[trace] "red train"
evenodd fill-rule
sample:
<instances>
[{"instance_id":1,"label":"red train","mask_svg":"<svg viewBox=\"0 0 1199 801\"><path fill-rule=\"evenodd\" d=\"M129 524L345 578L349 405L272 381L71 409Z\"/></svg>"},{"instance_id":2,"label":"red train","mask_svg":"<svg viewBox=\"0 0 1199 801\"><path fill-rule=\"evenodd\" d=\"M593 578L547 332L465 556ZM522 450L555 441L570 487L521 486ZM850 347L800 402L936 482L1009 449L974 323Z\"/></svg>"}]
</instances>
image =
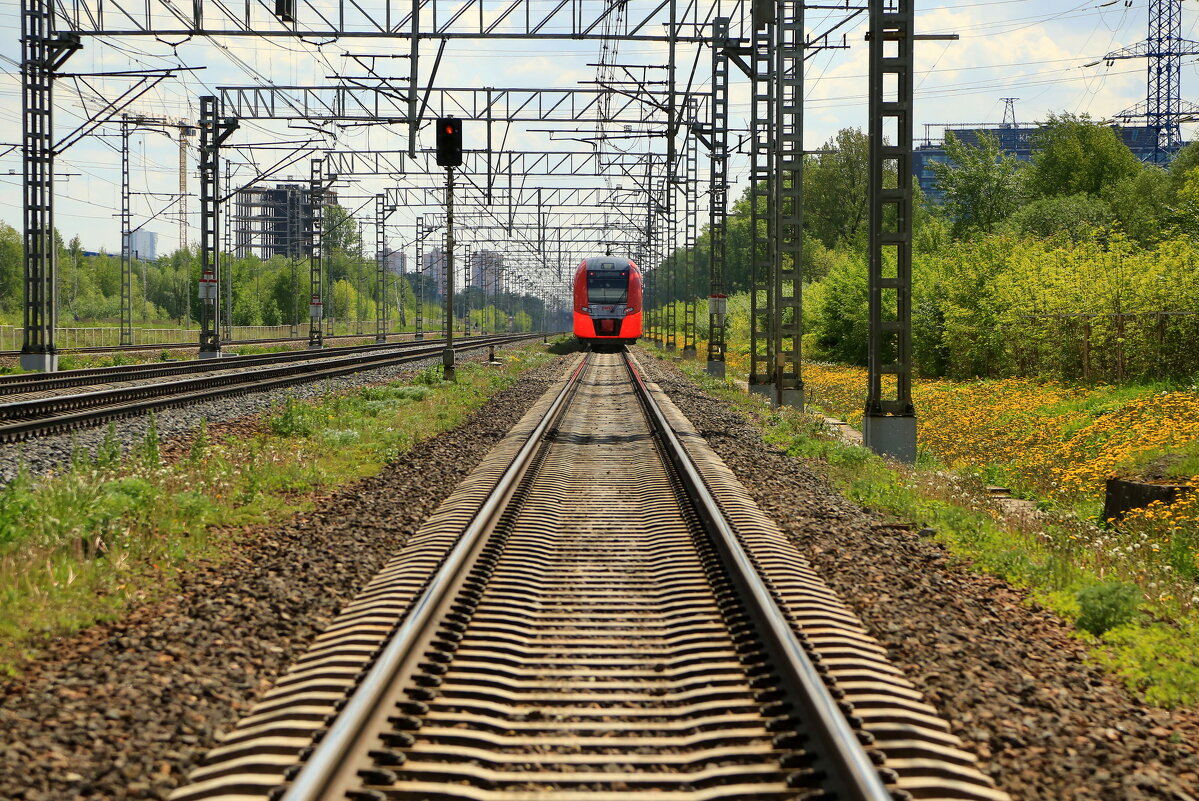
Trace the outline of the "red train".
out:
<instances>
[{"instance_id":1,"label":"red train","mask_svg":"<svg viewBox=\"0 0 1199 801\"><path fill-rule=\"evenodd\" d=\"M607 256L585 258L580 264L574 277L573 310L573 329L575 336L586 343L621 345L634 343L642 335L642 277L637 265L628 258Z\"/></svg>"}]
</instances>

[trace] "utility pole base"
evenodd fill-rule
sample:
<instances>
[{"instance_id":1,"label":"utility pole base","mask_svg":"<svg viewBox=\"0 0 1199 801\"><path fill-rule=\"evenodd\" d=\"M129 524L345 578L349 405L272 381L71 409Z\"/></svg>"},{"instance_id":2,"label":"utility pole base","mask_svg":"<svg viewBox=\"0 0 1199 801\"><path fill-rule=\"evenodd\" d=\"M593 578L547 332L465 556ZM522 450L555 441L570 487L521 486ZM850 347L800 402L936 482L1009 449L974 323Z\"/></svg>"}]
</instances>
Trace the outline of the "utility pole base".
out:
<instances>
[{"instance_id":1,"label":"utility pole base","mask_svg":"<svg viewBox=\"0 0 1199 801\"><path fill-rule=\"evenodd\" d=\"M724 361L708 360L706 364L706 373L713 377L723 379L726 377L726 366Z\"/></svg>"},{"instance_id":2,"label":"utility pole base","mask_svg":"<svg viewBox=\"0 0 1199 801\"><path fill-rule=\"evenodd\" d=\"M442 351L443 374L443 380L452 381L456 380L455 367L455 351L451 348L447 348Z\"/></svg>"},{"instance_id":3,"label":"utility pole base","mask_svg":"<svg viewBox=\"0 0 1199 801\"><path fill-rule=\"evenodd\" d=\"M693 346L685 346L682 351L682 358L686 360L693 360L697 358L697 349Z\"/></svg>"},{"instance_id":4,"label":"utility pole base","mask_svg":"<svg viewBox=\"0 0 1199 801\"><path fill-rule=\"evenodd\" d=\"M378 344L383 344L387 342L387 336L383 334L377 334L374 341Z\"/></svg>"},{"instance_id":5,"label":"utility pole base","mask_svg":"<svg viewBox=\"0 0 1199 801\"><path fill-rule=\"evenodd\" d=\"M754 383L751 381L748 385L749 393L760 395L770 400L773 406L776 394L774 385L770 383Z\"/></svg>"},{"instance_id":6,"label":"utility pole base","mask_svg":"<svg viewBox=\"0 0 1199 801\"><path fill-rule=\"evenodd\" d=\"M20 354L20 365L23 370L49 373L58 371L58 353L23 353Z\"/></svg>"},{"instance_id":7,"label":"utility pole base","mask_svg":"<svg viewBox=\"0 0 1199 801\"><path fill-rule=\"evenodd\" d=\"M668 342L666 345L666 352L673 353L677 351L677 345L673 342Z\"/></svg>"},{"instance_id":8,"label":"utility pole base","mask_svg":"<svg viewBox=\"0 0 1199 801\"><path fill-rule=\"evenodd\" d=\"M209 359L221 358L223 354L220 350L205 350L201 349L198 354L198 358L202 360Z\"/></svg>"},{"instance_id":9,"label":"utility pole base","mask_svg":"<svg viewBox=\"0 0 1199 801\"><path fill-rule=\"evenodd\" d=\"M909 464L915 463L917 455L917 420L915 416L881 415L866 414L863 420L863 432L864 444L879 455Z\"/></svg>"},{"instance_id":10,"label":"utility pole base","mask_svg":"<svg viewBox=\"0 0 1199 801\"><path fill-rule=\"evenodd\" d=\"M798 409L802 411L804 408L804 389L790 388L792 389L783 389L781 393L781 405L786 407Z\"/></svg>"}]
</instances>

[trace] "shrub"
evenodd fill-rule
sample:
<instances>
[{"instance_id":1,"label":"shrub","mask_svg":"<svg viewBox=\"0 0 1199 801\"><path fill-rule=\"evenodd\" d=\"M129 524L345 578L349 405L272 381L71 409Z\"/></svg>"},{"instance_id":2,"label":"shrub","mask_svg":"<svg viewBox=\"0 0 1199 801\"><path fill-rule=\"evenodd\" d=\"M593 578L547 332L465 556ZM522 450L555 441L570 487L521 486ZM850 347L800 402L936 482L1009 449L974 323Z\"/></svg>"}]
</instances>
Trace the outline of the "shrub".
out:
<instances>
[{"instance_id":1,"label":"shrub","mask_svg":"<svg viewBox=\"0 0 1199 801\"><path fill-rule=\"evenodd\" d=\"M1098 636L1116 627L1130 622L1136 617L1138 608L1143 598L1141 590L1136 586L1122 582L1107 582L1086 587L1076 594L1081 611L1076 623L1077 627Z\"/></svg>"}]
</instances>

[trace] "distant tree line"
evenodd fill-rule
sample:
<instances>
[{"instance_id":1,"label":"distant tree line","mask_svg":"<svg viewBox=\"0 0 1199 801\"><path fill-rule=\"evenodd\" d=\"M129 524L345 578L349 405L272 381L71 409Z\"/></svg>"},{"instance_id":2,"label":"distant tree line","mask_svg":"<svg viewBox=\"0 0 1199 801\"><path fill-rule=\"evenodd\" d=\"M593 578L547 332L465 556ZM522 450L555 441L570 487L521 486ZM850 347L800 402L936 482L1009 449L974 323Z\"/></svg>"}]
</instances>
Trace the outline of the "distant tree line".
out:
<instances>
[{"instance_id":1,"label":"distant tree line","mask_svg":"<svg viewBox=\"0 0 1199 801\"><path fill-rule=\"evenodd\" d=\"M418 297L425 299L425 320L438 320L438 288L434 277L417 272L401 276L388 272L386 288L377 286L375 258L364 256L358 224L342 206L326 207L324 246L326 290L325 315L340 320L373 320L386 291L386 307L392 330L413 328ZM308 324L309 262L277 256L264 260L253 255L225 260L232 277L232 322L233 326ZM66 244L57 236L59 251L58 282L60 326L110 324L120 320L121 288L121 260L119 254L86 255L78 236ZM197 251L184 248L152 261L132 260L131 291L133 320L137 326L167 325L195 326L199 315L197 291L200 269ZM455 294L459 317L469 308L476 325L506 326L509 314L517 330L531 330L545 319L545 301L525 293L485 294L481 287L468 287ZM23 245L20 232L0 222L0 321L20 325L23 294Z\"/></svg>"}]
</instances>

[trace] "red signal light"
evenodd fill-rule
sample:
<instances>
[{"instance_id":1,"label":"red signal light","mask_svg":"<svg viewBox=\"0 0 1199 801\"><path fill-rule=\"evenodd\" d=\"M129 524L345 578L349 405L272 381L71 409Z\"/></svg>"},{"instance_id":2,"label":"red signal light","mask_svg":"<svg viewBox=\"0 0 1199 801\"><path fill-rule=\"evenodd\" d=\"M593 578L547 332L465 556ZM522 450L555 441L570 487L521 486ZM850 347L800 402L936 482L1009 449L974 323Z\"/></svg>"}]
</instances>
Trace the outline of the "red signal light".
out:
<instances>
[{"instance_id":1,"label":"red signal light","mask_svg":"<svg viewBox=\"0 0 1199 801\"><path fill-rule=\"evenodd\" d=\"M454 167L462 165L462 133L461 120L453 118L442 118L438 120L436 150L436 162L439 166L448 167Z\"/></svg>"}]
</instances>

